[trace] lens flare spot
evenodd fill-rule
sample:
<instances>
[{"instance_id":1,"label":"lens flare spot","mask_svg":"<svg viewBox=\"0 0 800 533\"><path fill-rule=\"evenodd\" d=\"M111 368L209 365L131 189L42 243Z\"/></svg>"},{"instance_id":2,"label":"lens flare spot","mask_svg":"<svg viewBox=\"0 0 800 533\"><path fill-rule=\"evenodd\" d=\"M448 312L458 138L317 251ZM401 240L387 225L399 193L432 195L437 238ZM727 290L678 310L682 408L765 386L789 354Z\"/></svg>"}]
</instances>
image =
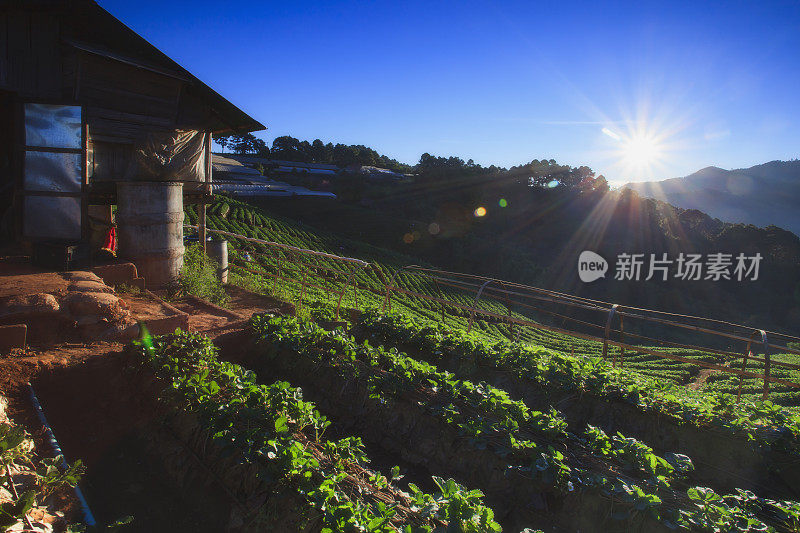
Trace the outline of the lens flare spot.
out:
<instances>
[{"instance_id":1,"label":"lens flare spot","mask_svg":"<svg viewBox=\"0 0 800 533\"><path fill-rule=\"evenodd\" d=\"M508 203L506 199L505 198L501 198L498 203L498 205L502 208L503 208L507 207Z\"/></svg>"},{"instance_id":2,"label":"lens flare spot","mask_svg":"<svg viewBox=\"0 0 800 533\"><path fill-rule=\"evenodd\" d=\"M439 234L440 230L440 227L438 223L434 222L432 222L428 227L428 231L431 235L435 235Z\"/></svg>"},{"instance_id":3,"label":"lens flare spot","mask_svg":"<svg viewBox=\"0 0 800 533\"><path fill-rule=\"evenodd\" d=\"M413 236L411 233L405 233L403 237L403 242L406 244L410 244L414 241L414 237Z\"/></svg>"},{"instance_id":4,"label":"lens flare spot","mask_svg":"<svg viewBox=\"0 0 800 533\"><path fill-rule=\"evenodd\" d=\"M618 141L622 139L619 135L608 128L607 127L603 127L601 131L602 131L602 133L613 139Z\"/></svg>"},{"instance_id":5,"label":"lens flare spot","mask_svg":"<svg viewBox=\"0 0 800 533\"><path fill-rule=\"evenodd\" d=\"M481 206L477 208L476 208L474 212L474 216L477 217L484 217L487 213L487 211L485 207Z\"/></svg>"}]
</instances>

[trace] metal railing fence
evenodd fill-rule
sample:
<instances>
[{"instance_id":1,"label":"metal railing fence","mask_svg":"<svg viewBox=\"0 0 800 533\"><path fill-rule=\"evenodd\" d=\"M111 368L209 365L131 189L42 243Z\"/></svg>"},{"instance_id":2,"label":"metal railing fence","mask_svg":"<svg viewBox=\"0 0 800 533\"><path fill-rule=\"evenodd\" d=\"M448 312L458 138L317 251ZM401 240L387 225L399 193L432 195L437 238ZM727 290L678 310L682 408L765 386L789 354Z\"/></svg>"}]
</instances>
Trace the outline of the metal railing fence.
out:
<instances>
[{"instance_id":1,"label":"metal railing fence","mask_svg":"<svg viewBox=\"0 0 800 533\"><path fill-rule=\"evenodd\" d=\"M300 287L300 306L308 288L317 288L336 298L336 319L338 319L345 293L352 291L355 308L359 309L357 273L373 269L384 288L381 293L364 286L382 299L381 313L390 312L392 293L439 304L442 320L459 311L466 319L465 327L468 333L474 328L476 317L510 325L516 340L520 339L523 328L551 332L601 344L603 358L611 358L612 366L622 365L628 352L650 355L738 376L737 400L741 398L744 378L762 380L762 398L768 399L771 383L799 389L800 383L774 376L773 367L800 371L800 365L772 359L775 352L800 355L800 350L788 344L800 342L798 337L721 320L617 304L483 276L412 265L400 267L388 278L366 261L244 236L221 230L210 229L206 231L258 246L249 251L263 271L235 262L230 264L241 271L272 278L273 290L280 281ZM639 331L655 325L659 331L681 331L716 339L704 345L645 335L625 328L625 322L635 324ZM663 349L695 350L728 358L727 365L685 357ZM414 277L437 289L433 295L409 287L408 277ZM744 343L742 352L713 347L721 340ZM748 362L763 363L763 373L748 368ZM534 316L561 320L561 326L535 319ZM609 346L619 350L609 355ZM328 284L320 285L312 280L322 280ZM184 226L196 230L198 226Z\"/></svg>"}]
</instances>

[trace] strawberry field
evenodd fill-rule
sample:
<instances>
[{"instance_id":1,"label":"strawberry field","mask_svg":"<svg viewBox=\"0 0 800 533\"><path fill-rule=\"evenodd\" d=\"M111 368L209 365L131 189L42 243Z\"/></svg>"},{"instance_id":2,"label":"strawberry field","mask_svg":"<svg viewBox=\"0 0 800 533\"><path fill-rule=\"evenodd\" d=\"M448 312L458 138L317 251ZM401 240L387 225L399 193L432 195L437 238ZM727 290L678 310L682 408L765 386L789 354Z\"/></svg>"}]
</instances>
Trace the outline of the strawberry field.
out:
<instances>
[{"instance_id":1,"label":"strawberry field","mask_svg":"<svg viewBox=\"0 0 800 533\"><path fill-rule=\"evenodd\" d=\"M444 362L446 349L468 349L490 358L490 352L451 338L438 343L429 335L383 342L394 329L367 319L358 328L375 332L371 341L359 341L342 329L326 331L307 319L265 316L253 318L254 345L244 362L259 374L278 374L312 392L320 409L359 435L395 454L404 461L482 489L500 522L512 530L553 525L559 530L695 529L704 530L758 529L793 530L790 515L798 510L796 502L756 496L762 488L773 498L783 496L785 488L766 488L762 480L755 479L741 487L731 487L699 477L691 457L672 451L658 451L645 440L585 422L576 423L553 406L549 396L520 400L502 388L439 368L430 361ZM540 352L538 368L544 383L560 372L563 384L599 397L644 392L626 384L601 361L585 365ZM744 422L723 411L697 411L700 425L727 427L731 434L748 429L769 445L795 455L796 433L785 442L768 442L768 433L778 428L779 420L753 411ZM532 355L518 352L495 357L510 363ZM414 358L397 349L393 344L416 346ZM780 431L797 431L793 420ZM688 419L691 406L685 405L684 414ZM740 482L747 475L739 471Z\"/></svg>"},{"instance_id":2,"label":"strawberry field","mask_svg":"<svg viewBox=\"0 0 800 533\"><path fill-rule=\"evenodd\" d=\"M231 238L232 282L294 302L299 316L254 316L250 325L251 342L226 351L223 361L213 344L198 335L179 334L154 340L133 350L166 386L164 395L174 412L177 427L191 427L185 438L208 434L212 463L230 455L247 482L231 488L243 501L252 501L252 490L279 496L291 512L276 510L274 495L250 508L243 520L258 526L312 531L797 531L800 526L797 480L800 477L800 415L772 401L760 401L761 380L744 380L742 401L733 396L739 379L711 373L699 391L685 387L699 377L701 365L693 362L727 363L719 354L675 347L650 347L685 360L673 361L653 354L624 353L612 346L609 355L618 355L619 366L601 357L603 344L540 328L521 327L490 315L525 317L518 311L488 297L480 305L491 314L473 318L464 308L474 306L474 295L409 272L394 275L413 258L336 237L221 197L210 210L209 227L240 235L362 260L369 263L364 269L344 265L334 257L309 256L287 249ZM381 472L368 461L371 454L398 465ZM344 306L364 311L333 318L340 295ZM792 405L796 396L775 386L776 400ZM388 300L384 289L391 279L396 290Z\"/></svg>"},{"instance_id":3,"label":"strawberry field","mask_svg":"<svg viewBox=\"0 0 800 533\"><path fill-rule=\"evenodd\" d=\"M342 306L361 309L381 309L385 302L385 287L399 268L416 262L412 257L337 236L267 212L230 198L219 196L209 210L208 227L245 236L333 254L357 258L370 263L368 268L345 268L334 260L317 257L310 259L261 244L226 237L231 243L232 281L254 290L271 294L300 304L302 299L301 313L312 313L319 318L332 318L340 293ZM462 308L428 299L435 298L467 307L474 305L475 295L439 284L426 277L402 271L395 280L394 287L426 296L416 297L394 291L388 302L392 310L420 322L444 324L454 331L466 329L470 314ZM654 350L681 357L684 361L627 351L620 363L628 374L650 379L653 387L660 389L674 385L690 385L700 376L701 366L691 361L730 365L732 360L719 354L684 348L649 346ZM472 331L475 338L489 343L511 339L577 356L592 358L602 355L602 343L533 327L522 327L477 314ZM738 377L713 373L703 388L711 393L729 393L738 391ZM773 383L771 400L782 405L792 406L800 404L800 390ZM479 307L497 315L531 319L495 300L484 297ZM745 398L755 400L762 398L758 380L746 378L742 393ZM800 375L796 370L771 368L776 377L797 381ZM196 224L197 214L191 207L187 209L187 222ZM621 355L618 347L610 346L608 357ZM763 371L763 365L750 363L748 370ZM793 360L791 355L773 355L776 360Z\"/></svg>"},{"instance_id":4,"label":"strawberry field","mask_svg":"<svg viewBox=\"0 0 800 533\"><path fill-rule=\"evenodd\" d=\"M254 374L237 365L220 360L215 346L204 336L179 332L155 339L147 337L130 349L130 367L146 374L153 373L156 380L148 390L157 393L162 403L162 415L170 429L183 442L194 446L196 457L213 470L228 494L238 502L238 531L367 531L371 532L500 531L491 509L482 504L483 494L478 490L468 490L451 479L432 478L438 490L433 494L424 492L412 484L400 491L401 473L396 469L384 475L371 469L360 438L352 437L331 441L323 437L331 422L309 402L303 399L301 391L282 381L259 385Z\"/></svg>"}]
</instances>

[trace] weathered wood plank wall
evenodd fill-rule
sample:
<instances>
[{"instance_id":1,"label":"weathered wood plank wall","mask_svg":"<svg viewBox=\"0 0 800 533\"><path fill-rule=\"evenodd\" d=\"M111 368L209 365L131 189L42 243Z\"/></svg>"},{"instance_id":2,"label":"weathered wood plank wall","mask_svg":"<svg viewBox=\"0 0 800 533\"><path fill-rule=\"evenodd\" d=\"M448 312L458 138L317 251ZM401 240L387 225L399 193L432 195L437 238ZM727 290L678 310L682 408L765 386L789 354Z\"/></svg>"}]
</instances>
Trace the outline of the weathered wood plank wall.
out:
<instances>
[{"instance_id":1,"label":"weathered wood plank wall","mask_svg":"<svg viewBox=\"0 0 800 533\"><path fill-rule=\"evenodd\" d=\"M20 96L27 97L61 99L61 68L59 44L59 23L54 15L44 12L7 11L0 14L0 88L17 92Z\"/></svg>"},{"instance_id":2,"label":"weathered wood plank wall","mask_svg":"<svg viewBox=\"0 0 800 533\"><path fill-rule=\"evenodd\" d=\"M130 162L135 144L152 131L182 128L208 131L224 124L208 103L208 96L195 87L185 73L151 62L153 58L137 59L140 43L134 45L120 37L121 49L115 49L104 27L95 43L91 29L55 10L24 8L0 10L0 90L24 99L81 104L90 133L90 175L93 186L122 179Z\"/></svg>"}]
</instances>

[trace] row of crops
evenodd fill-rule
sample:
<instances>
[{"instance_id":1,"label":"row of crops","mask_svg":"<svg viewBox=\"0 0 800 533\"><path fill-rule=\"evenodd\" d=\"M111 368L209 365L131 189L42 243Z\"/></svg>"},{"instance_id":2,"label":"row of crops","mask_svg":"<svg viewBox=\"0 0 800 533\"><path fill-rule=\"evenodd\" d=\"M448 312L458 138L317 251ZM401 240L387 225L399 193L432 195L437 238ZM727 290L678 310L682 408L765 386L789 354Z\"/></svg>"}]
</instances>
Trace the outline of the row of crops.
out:
<instances>
[{"instance_id":1,"label":"row of crops","mask_svg":"<svg viewBox=\"0 0 800 533\"><path fill-rule=\"evenodd\" d=\"M709 428L791 453L800 453L800 414L767 401L746 401L735 403L727 396L695 392L660 380L633 374L614 367L600 357L585 357L525 344L502 341L491 343L474 336L433 323L424 324L399 313L385 315L367 311L360 318L354 329L359 335L376 343L391 344L412 351L433 364L445 365L460 374L486 377L482 369L502 371L506 387L513 383L525 383L547 391L550 398L577 392L589 401L622 399L643 412L657 413L673 418L680 423L703 429Z\"/></svg>"},{"instance_id":2,"label":"row of crops","mask_svg":"<svg viewBox=\"0 0 800 533\"><path fill-rule=\"evenodd\" d=\"M183 441L204 443L196 452L201 460L216 466L216 474L228 493L242 504L241 531L388 532L420 533L436 531L491 532L500 530L491 510L482 503L483 495L479 490L468 490L450 479L433 478L438 491L429 494L410 484L404 491L399 488L400 471L394 468L388 477L370 468L361 440L356 437L328 441L322 436L331 423L313 404L304 400L300 390L284 382L259 384L254 373L219 359L216 347L205 336L177 331L174 335L144 339L131 349L132 365L152 372L158 381L161 399L166 406L164 417Z\"/></svg>"},{"instance_id":3,"label":"row of crops","mask_svg":"<svg viewBox=\"0 0 800 533\"><path fill-rule=\"evenodd\" d=\"M714 393L731 394L738 394L740 383L739 377L729 374L717 373L709 376L703 390ZM800 402L800 396L797 389L778 383L770 383L769 398L778 404L797 406ZM759 397L763 390L763 381L751 378L744 378L741 388L743 397ZM793 369L773 365L770 371L774 377L794 382L800 382L800 371ZM793 364L800 364L800 356L793 354L776 354L771 356L771 360ZM745 369L762 374L765 369L764 363L759 361L749 361ZM735 366L741 368L741 363L737 362Z\"/></svg>"},{"instance_id":4,"label":"row of crops","mask_svg":"<svg viewBox=\"0 0 800 533\"><path fill-rule=\"evenodd\" d=\"M357 258L370 263L369 269L355 268L354 281L357 288L357 296L346 283L351 267L336 261L316 256L311 258L265 245L227 237L231 244L230 259L242 283L272 291L279 291L288 298L299 298L301 290L300 280L305 273L309 285L304 292L308 301L333 303L338 292L344 291L344 305L364 307L380 307L384 304L385 285L401 267L414 262L409 256L328 234L290 220L268 214L264 211L227 197L218 196L216 202L208 209L207 224L210 229L234 233L245 237L276 242L300 248ZM464 305L471 305L474 297L462 292L439 287L431 280L401 272L394 285L403 289L449 300ZM390 305L413 315L430 319L440 319L442 310L440 304L424 299L406 297L393 293ZM282 276L297 278L298 283L279 286L272 281L276 273ZM186 210L188 224L197 224L197 212L190 206ZM499 303L489 302L489 309L498 313L507 313L506 308ZM445 309L447 316L464 315L463 311L451 306ZM487 327L487 334L503 335ZM241 268L263 273L260 280L258 275ZM245 259L244 252L249 254L249 259Z\"/></svg>"},{"instance_id":5,"label":"row of crops","mask_svg":"<svg viewBox=\"0 0 800 533\"><path fill-rule=\"evenodd\" d=\"M304 304L322 314L337 303L340 293L343 307L381 309L385 302L385 286L399 268L416 262L412 257L340 237L267 212L231 198L219 196L209 209L207 223L210 228L258 239L282 243L301 248L358 258L371 264L368 268L351 267L335 260L316 257L310 258L264 245L231 238L232 281L252 289ZM476 337L487 342L515 339L534 345L586 357L599 357L603 344L537 328L516 326L488 317L477 315L472 330ZM628 350L621 362L626 371L656 379L659 387L666 382L685 386L698 378L701 365L632 352ZM469 318L468 312L457 307L392 291L389 303L391 309L420 321L443 323L452 329L466 329ZM427 277L401 272L395 280L394 287L468 307L474 304L475 294L437 284ZM655 348L691 360L730 364L718 354L678 348ZM730 375L715 374L707 383L709 390L726 393L738 391L738 377ZM800 405L800 389L773 385L771 399L783 405ZM481 308L497 315L529 319L495 300L484 298L480 303ZM745 381L743 396L753 400L762 397L759 380ZM784 379L800 381L800 372L772 367L773 374ZM192 206L186 209L188 222L195 225L198 217ZM609 356L620 355L620 349L611 346ZM353 268L353 284L347 284ZM751 365L751 369L759 370L759 365Z\"/></svg>"},{"instance_id":6,"label":"row of crops","mask_svg":"<svg viewBox=\"0 0 800 533\"><path fill-rule=\"evenodd\" d=\"M329 331L308 320L294 317L262 316L253 318L253 332L258 344L246 363L257 371L276 371L316 394L319 407L404 460L481 489L502 521L524 527L541 525L545 515L555 527L567 530L629 529L639 527L647 531L674 529L709 531L794 531L800 524L800 503L761 497L749 490L739 489L724 496L711 488L697 486L691 457L675 453L658 454L644 441L619 432L613 434L590 424L571 428L560 411L551 407L537 408L484 381L475 382L441 369L430 361L443 359L445 346L465 348L465 340L457 344L453 338L439 342L431 336L416 336L418 357L412 357L396 348L415 339L405 337L395 342L388 340L392 330L376 318L359 326L377 333L368 341L359 341L341 328ZM544 384L572 369L573 388L609 394L615 373L601 361L586 363L537 354ZM520 350L496 356L509 363L531 354ZM760 424L758 418L752 417L751 430Z\"/></svg>"},{"instance_id":7,"label":"row of crops","mask_svg":"<svg viewBox=\"0 0 800 533\"><path fill-rule=\"evenodd\" d=\"M619 362L629 370L633 370L640 374L679 384L687 384L696 376L701 367L695 364L671 360L659 357L655 355L633 352L629 350ZM589 357L599 357L602 353L602 343L571 337L555 332L528 328L521 336L521 340L536 345ZM721 358L717 355L690 349L668 348L669 353L689 359L696 359L700 361L719 362ZM609 347L609 355L621 356L619 348Z\"/></svg>"}]
</instances>

